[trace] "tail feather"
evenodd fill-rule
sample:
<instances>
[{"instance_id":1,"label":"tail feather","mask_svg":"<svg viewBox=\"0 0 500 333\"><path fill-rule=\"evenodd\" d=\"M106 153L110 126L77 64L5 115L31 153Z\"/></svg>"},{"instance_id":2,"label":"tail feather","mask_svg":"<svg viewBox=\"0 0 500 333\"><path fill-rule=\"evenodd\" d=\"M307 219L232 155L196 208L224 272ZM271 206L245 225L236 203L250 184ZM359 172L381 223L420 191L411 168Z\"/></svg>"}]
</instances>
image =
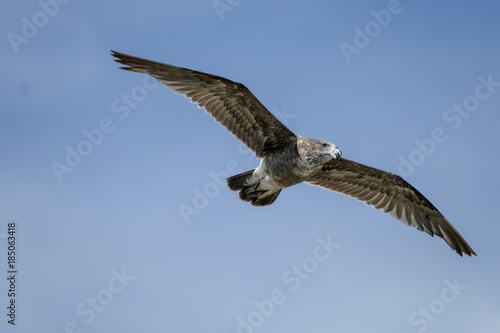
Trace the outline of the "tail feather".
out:
<instances>
[{"instance_id":1,"label":"tail feather","mask_svg":"<svg viewBox=\"0 0 500 333\"><path fill-rule=\"evenodd\" d=\"M227 183L229 188L234 191L242 190L245 186L244 185L245 181L251 176L254 171L255 170L250 170L227 178Z\"/></svg>"},{"instance_id":2,"label":"tail feather","mask_svg":"<svg viewBox=\"0 0 500 333\"><path fill-rule=\"evenodd\" d=\"M252 202L250 203L254 206L267 206L272 204L276 200L279 195L281 191L281 188L277 191L272 193L271 194L259 199L258 196L250 197L244 197L245 191L246 190L242 190L239 195L242 200Z\"/></svg>"},{"instance_id":3,"label":"tail feather","mask_svg":"<svg viewBox=\"0 0 500 333\"><path fill-rule=\"evenodd\" d=\"M276 200L280 193L281 189L268 195L264 197L258 198L263 194L268 191L264 191L256 190L259 184L245 185L246 180L253 174L254 170L250 170L227 178L227 183L229 188L234 191L240 191L239 194L240 199L249 202L255 206L265 206L270 205Z\"/></svg>"}]
</instances>

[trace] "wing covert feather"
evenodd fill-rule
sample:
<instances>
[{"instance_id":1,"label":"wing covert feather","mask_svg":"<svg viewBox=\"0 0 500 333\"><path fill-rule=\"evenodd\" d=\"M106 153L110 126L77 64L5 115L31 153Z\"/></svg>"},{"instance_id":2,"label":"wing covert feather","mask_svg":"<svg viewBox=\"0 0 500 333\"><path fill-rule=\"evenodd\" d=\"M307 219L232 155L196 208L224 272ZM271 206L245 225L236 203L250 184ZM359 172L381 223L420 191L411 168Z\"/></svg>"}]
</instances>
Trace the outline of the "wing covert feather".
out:
<instances>
[{"instance_id":1,"label":"wing covert feather","mask_svg":"<svg viewBox=\"0 0 500 333\"><path fill-rule=\"evenodd\" d=\"M112 55L117 58L116 62L126 65L123 69L136 72L149 74L175 92L183 95L206 110L211 116L255 152L258 157L264 157L270 152L284 147L296 136L271 113L264 106L243 84L231 81L222 77L197 71L140 58L113 51Z\"/></svg>"},{"instance_id":2,"label":"wing covert feather","mask_svg":"<svg viewBox=\"0 0 500 333\"><path fill-rule=\"evenodd\" d=\"M465 240L451 224L437 209L433 204L411 185L399 176L394 174L342 158L337 160L333 159L324 165L323 169L306 181L308 183L347 195L362 201L395 217L407 225L415 227L419 230L427 233L432 236L436 235L444 239L449 246L459 254L475 255L476 254Z\"/></svg>"}]
</instances>

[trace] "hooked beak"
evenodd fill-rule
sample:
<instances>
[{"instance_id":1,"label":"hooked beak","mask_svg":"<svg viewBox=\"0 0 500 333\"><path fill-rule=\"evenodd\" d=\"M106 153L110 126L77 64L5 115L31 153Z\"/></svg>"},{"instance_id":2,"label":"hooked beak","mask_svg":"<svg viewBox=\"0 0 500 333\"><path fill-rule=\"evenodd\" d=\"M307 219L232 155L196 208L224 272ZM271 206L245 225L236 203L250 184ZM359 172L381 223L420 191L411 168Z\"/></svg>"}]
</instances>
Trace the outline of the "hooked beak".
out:
<instances>
[{"instance_id":1,"label":"hooked beak","mask_svg":"<svg viewBox=\"0 0 500 333\"><path fill-rule=\"evenodd\" d=\"M341 158L342 154L341 150L336 147L333 150L333 156L336 160L337 159Z\"/></svg>"}]
</instances>

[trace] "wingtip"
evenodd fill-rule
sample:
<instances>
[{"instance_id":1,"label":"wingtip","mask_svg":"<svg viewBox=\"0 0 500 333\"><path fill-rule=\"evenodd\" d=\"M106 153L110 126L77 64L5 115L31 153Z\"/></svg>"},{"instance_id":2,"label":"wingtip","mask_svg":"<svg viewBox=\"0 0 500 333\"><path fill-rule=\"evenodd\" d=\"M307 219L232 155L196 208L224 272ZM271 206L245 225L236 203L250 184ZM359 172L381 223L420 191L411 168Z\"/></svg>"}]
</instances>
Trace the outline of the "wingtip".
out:
<instances>
[{"instance_id":1,"label":"wingtip","mask_svg":"<svg viewBox=\"0 0 500 333\"><path fill-rule=\"evenodd\" d=\"M116 58L116 59L113 60L117 61L117 59L120 59L123 54L114 50L110 50L110 55Z\"/></svg>"},{"instance_id":2,"label":"wingtip","mask_svg":"<svg viewBox=\"0 0 500 333\"><path fill-rule=\"evenodd\" d=\"M467 255L471 257L473 256L477 256L477 255L474 250L473 250L469 248L468 251L469 252L466 252Z\"/></svg>"},{"instance_id":3,"label":"wingtip","mask_svg":"<svg viewBox=\"0 0 500 333\"><path fill-rule=\"evenodd\" d=\"M465 247L467 248L457 248L456 247L455 252L457 252L462 258L464 253L465 254L471 257L473 256L477 256L476 252L471 248L469 247Z\"/></svg>"},{"instance_id":4,"label":"wingtip","mask_svg":"<svg viewBox=\"0 0 500 333\"><path fill-rule=\"evenodd\" d=\"M116 59L112 59L116 62L123 65L127 65L126 66L118 67L123 70L132 71L132 67L126 63L125 58L128 56L125 54L114 50L110 50L110 54Z\"/></svg>"}]
</instances>

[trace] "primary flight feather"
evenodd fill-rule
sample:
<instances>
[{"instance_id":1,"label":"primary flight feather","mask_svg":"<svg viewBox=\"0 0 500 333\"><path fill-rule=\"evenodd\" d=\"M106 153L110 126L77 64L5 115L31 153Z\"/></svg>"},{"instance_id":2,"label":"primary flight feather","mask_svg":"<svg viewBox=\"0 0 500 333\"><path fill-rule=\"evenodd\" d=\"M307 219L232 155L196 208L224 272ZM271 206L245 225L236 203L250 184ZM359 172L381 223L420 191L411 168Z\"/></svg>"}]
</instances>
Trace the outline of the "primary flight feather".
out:
<instances>
[{"instance_id":1,"label":"primary flight feather","mask_svg":"<svg viewBox=\"0 0 500 333\"><path fill-rule=\"evenodd\" d=\"M150 75L175 92L183 95L206 110L211 116L255 152L260 161L258 168L227 178L230 190L239 191L240 198L256 206L264 206L272 204L278 197L282 189L299 183L304 182L348 195L384 211L405 223L429 234L443 238L448 245L459 254L476 255L472 248L444 216L416 189L397 175L342 158L340 150L332 142L302 137L292 132L264 107L253 94L243 85L218 76L153 61L112 51L115 61L124 65L123 69Z\"/></svg>"}]
</instances>

